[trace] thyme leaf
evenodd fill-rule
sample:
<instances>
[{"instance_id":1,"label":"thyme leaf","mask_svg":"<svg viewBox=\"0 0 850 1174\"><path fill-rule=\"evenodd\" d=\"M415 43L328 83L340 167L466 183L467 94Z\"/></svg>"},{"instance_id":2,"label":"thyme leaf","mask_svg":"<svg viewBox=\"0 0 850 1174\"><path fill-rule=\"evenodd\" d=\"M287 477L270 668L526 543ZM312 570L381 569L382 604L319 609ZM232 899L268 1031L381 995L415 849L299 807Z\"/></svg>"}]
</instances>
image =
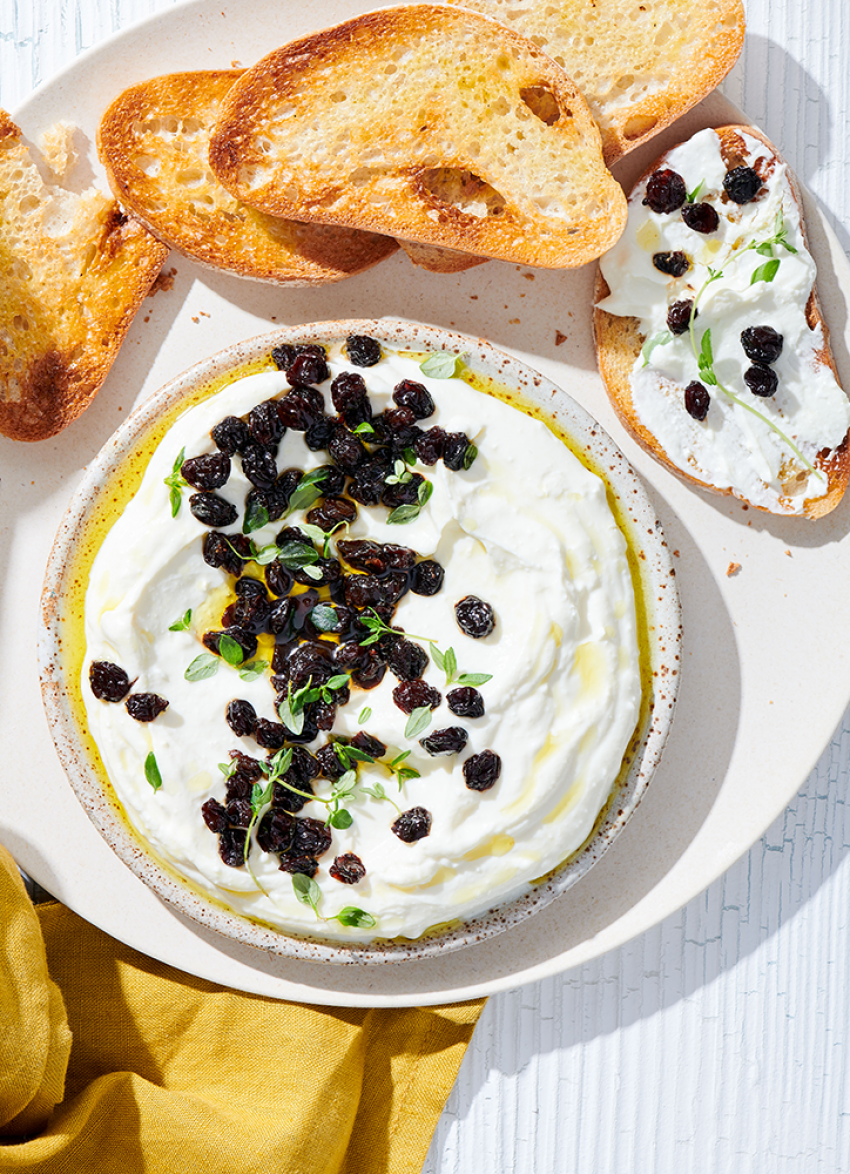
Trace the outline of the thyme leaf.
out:
<instances>
[{"instance_id":1,"label":"thyme leaf","mask_svg":"<svg viewBox=\"0 0 850 1174\"><path fill-rule=\"evenodd\" d=\"M751 277L750 286L762 281L769 283L773 281L776 275L780 265L780 258L773 258L764 264L756 268Z\"/></svg>"},{"instance_id":2,"label":"thyme leaf","mask_svg":"<svg viewBox=\"0 0 850 1174\"><path fill-rule=\"evenodd\" d=\"M335 609L331 606L327 604L317 604L309 613L309 617L313 625L318 631L325 632L333 631L338 622L338 615Z\"/></svg>"},{"instance_id":3,"label":"thyme leaf","mask_svg":"<svg viewBox=\"0 0 850 1174\"><path fill-rule=\"evenodd\" d=\"M155 793L162 787L163 782L156 758L154 752L150 751L146 757L144 764L144 771L145 777Z\"/></svg>"},{"instance_id":4,"label":"thyme leaf","mask_svg":"<svg viewBox=\"0 0 850 1174\"><path fill-rule=\"evenodd\" d=\"M248 503L246 507L242 528L242 533L248 535L254 531L262 528L268 524L270 520L268 510L265 505L255 499L251 499Z\"/></svg>"},{"instance_id":5,"label":"thyme leaf","mask_svg":"<svg viewBox=\"0 0 850 1174\"><path fill-rule=\"evenodd\" d=\"M374 927L377 923L376 918L369 913L357 907L347 906L332 918L327 920L337 919L343 926L362 928L369 928Z\"/></svg>"},{"instance_id":6,"label":"thyme leaf","mask_svg":"<svg viewBox=\"0 0 850 1174\"><path fill-rule=\"evenodd\" d=\"M701 180L692 191L687 193L686 197L687 203L695 203L699 196L705 186L705 180Z\"/></svg>"},{"instance_id":7,"label":"thyme leaf","mask_svg":"<svg viewBox=\"0 0 850 1174\"><path fill-rule=\"evenodd\" d=\"M239 669L239 676L243 681L248 682L258 679L269 667L269 662L263 659L259 659L242 665Z\"/></svg>"},{"instance_id":8,"label":"thyme leaf","mask_svg":"<svg viewBox=\"0 0 850 1174\"><path fill-rule=\"evenodd\" d=\"M287 511L282 517L287 517L296 510L307 510L324 494L319 483L328 476L329 470L320 468L312 471L302 476L290 499Z\"/></svg>"},{"instance_id":9,"label":"thyme leaf","mask_svg":"<svg viewBox=\"0 0 850 1174\"><path fill-rule=\"evenodd\" d=\"M169 495L172 517L178 517L182 499L182 490L188 487L188 482L181 476L181 471L185 458L185 447L183 447L174 462L171 473L164 479L164 483L169 489Z\"/></svg>"},{"instance_id":10,"label":"thyme leaf","mask_svg":"<svg viewBox=\"0 0 850 1174\"><path fill-rule=\"evenodd\" d=\"M428 377L438 379L447 379L455 375L460 356L449 354L445 352L435 352L428 355L419 365L423 374Z\"/></svg>"},{"instance_id":11,"label":"thyme leaf","mask_svg":"<svg viewBox=\"0 0 850 1174\"><path fill-rule=\"evenodd\" d=\"M413 739L430 725L432 720L432 712L429 706L422 706L414 709L411 713L406 724L404 733L406 738Z\"/></svg>"},{"instance_id":12,"label":"thyme leaf","mask_svg":"<svg viewBox=\"0 0 850 1174\"><path fill-rule=\"evenodd\" d=\"M295 873L292 877L292 886L296 897L301 903L311 907L319 919L318 904L321 894L318 884L311 878L301 873Z\"/></svg>"},{"instance_id":13,"label":"thyme leaf","mask_svg":"<svg viewBox=\"0 0 850 1174\"><path fill-rule=\"evenodd\" d=\"M641 349L642 365L644 367L648 365L650 357L656 347L665 345L671 341L673 337L671 331L665 330L654 335L645 341Z\"/></svg>"},{"instance_id":14,"label":"thyme leaf","mask_svg":"<svg viewBox=\"0 0 850 1174\"><path fill-rule=\"evenodd\" d=\"M235 667L241 665L244 659L244 652L242 648L235 639L225 633L220 636L219 643L219 653L222 659L228 664Z\"/></svg>"},{"instance_id":15,"label":"thyme leaf","mask_svg":"<svg viewBox=\"0 0 850 1174\"><path fill-rule=\"evenodd\" d=\"M219 658L210 653L203 653L196 657L185 670L184 677L187 681L194 682L210 678L216 674L220 663Z\"/></svg>"}]
</instances>

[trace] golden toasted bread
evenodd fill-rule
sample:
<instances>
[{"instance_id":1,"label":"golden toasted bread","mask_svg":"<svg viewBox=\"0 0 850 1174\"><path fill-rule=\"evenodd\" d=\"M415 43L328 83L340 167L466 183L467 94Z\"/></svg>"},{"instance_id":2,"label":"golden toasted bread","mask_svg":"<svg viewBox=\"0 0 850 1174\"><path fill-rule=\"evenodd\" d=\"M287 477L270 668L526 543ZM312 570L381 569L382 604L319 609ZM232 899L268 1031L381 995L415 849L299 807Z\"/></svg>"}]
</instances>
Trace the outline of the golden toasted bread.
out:
<instances>
[{"instance_id":1,"label":"golden toasted bread","mask_svg":"<svg viewBox=\"0 0 850 1174\"><path fill-rule=\"evenodd\" d=\"M214 173L236 197L270 214L381 232L408 240L543 267L574 267L598 255L618 237L625 219L624 195L603 165L599 134L583 98L561 69L522 36L476 14L432 4L375 11L278 49L246 72L228 94L210 144L210 160Z\"/></svg>"},{"instance_id":2,"label":"golden toasted bread","mask_svg":"<svg viewBox=\"0 0 850 1174\"><path fill-rule=\"evenodd\" d=\"M620 420L645 449L677 474L704 488L733 495L771 513L821 517L838 505L850 478L850 407L840 385L816 291L797 184L773 145L751 127L728 126L705 132L661 157L635 184L629 196L630 221L622 240L600 263L595 292L594 335L600 371ZM671 211L646 206L648 178L658 172L673 172L687 161L693 174L680 173L689 195ZM738 203L723 180L738 168L755 171L755 196ZM747 328L783 326L762 353L742 337ZM682 210L696 223L706 216L704 204L715 210L719 222L712 232L690 230ZM789 287L802 281L805 289L793 318L783 307ZM798 410L816 397L820 432ZM684 257L690 266L680 277L668 273L671 257ZM686 307L677 326L670 306ZM663 329L651 335L649 321ZM635 314L624 312L632 300ZM764 476L773 461L773 475Z\"/></svg>"},{"instance_id":3,"label":"golden toasted bread","mask_svg":"<svg viewBox=\"0 0 850 1174\"><path fill-rule=\"evenodd\" d=\"M463 0L462 6L498 20L532 40L569 75L584 95L602 134L604 157L608 165L664 128L713 90L735 63L743 45L745 18L742 0L706 0L698 4L683 5L681 0L532 0Z\"/></svg>"},{"instance_id":4,"label":"golden toasted bread","mask_svg":"<svg viewBox=\"0 0 850 1174\"><path fill-rule=\"evenodd\" d=\"M80 196L43 180L18 128L5 111L0 111L0 354L0 433L16 440L37 441L58 433L86 408L102 384L136 312L169 252L137 222L125 216L114 201L91 188Z\"/></svg>"},{"instance_id":5,"label":"golden toasted bread","mask_svg":"<svg viewBox=\"0 0 850 1174\"><path fill-rule=\"evenodd\" d=\"M602 134L603 154L607 165L655 135L714 89L736 61L743 44L745 21L742 0L708 0L705 4L684 7L679 0L643 0L638 4L623 0L460 0L460 5L496 19L528 37L566 71L584 95ZM439 272L454 272L480 262L468 261L465 266L434 253L414 261L422 267Z\"/></svg>"},{"instance_id":6,"label":"golden toasted bread","mask_svg":"<svg viewBox=\"0 0 850 1174\"><path fill-rule=\"evenodd\" d=\"M261 213L234 198L217 182L208 165L209 136L226 94L243 71L234 70L181 73L157 77L125 90L107 109L99 128L98 149L114 194L156 237L203 264L249 278L296 286L315 285L338 281L366 270L398 249L392 238L335 226L307 225Z\"/></svg>"}]
</instances>

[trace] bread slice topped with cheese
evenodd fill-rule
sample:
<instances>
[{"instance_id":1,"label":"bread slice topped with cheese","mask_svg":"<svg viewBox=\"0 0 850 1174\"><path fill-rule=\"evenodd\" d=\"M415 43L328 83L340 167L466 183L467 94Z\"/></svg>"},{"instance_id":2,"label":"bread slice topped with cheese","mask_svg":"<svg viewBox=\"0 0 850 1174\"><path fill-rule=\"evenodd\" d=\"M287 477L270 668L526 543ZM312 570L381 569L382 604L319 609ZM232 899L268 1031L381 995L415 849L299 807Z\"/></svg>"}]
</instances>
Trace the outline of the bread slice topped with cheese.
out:
<instances>
[{"instance_id":1,"label":"bread slice topped with cheese","mask_svg":"<svg viewBox=\"0 0 850 1174\"><path fill-rule=\"evenodd\" d=\"M338 224L489 257L552 268L574 267L598 256L618 238L625 221L625 198L603 163L599 132L581 95L563 71L526 38L486 18L460 9L424 4L374 11L276 50L244 74L228 94L210 143L210 162L221 183L238 199L267 213L317 223Z\"/></svg>"},{"instance_id":2,"label":"bread slice topped with cheese","mask_svg":"<svg viewBox=\"0 0 850 1174\"><path fill-rule=\"evenodd\" d=\"M5 112L0 110L0 351L0 434L17 440L38 441L57 434L88 406L103 382L137 310L164 263L169 249L121 211L115 201L92 188L79 195L56 182L46 183L17 126Z\"/></svg>"},{"instance_id":3,"label":"bread slice topped with cheese","mask_svg":"<svg viewBox=\"0 0 850 1174\"><path fill-rule=\"evenodd\" d=\"M205 265L254 279L294 286L311 286L335 282L368 269L397 250L396 242L389 237L332 226L306 224L267 215L237 200L218 183L209 166L209 137L226 95L243 70L189 72L156 77L125 90L108 108L99 127L98 149L115 197L159 239Z\"/></svg>"},{"instance_id":4,"label":"bread slice topped with cheese","mask_svg":"<svg viewBox=\"0 0 850 1174\"><path fill-rule=\"evenodd\" d=\"M629 222L621 239L600 261L593 326L599 366L613 404L626 427L647 450L686 479L776 514L819 518L837 506L850 477L850 402L839 384L815 288L816 267L808 250L799 193L785 162L762 134L746 126L703 130L667 153L636 183L629 197Z\"/></svg>"}]
</instances>

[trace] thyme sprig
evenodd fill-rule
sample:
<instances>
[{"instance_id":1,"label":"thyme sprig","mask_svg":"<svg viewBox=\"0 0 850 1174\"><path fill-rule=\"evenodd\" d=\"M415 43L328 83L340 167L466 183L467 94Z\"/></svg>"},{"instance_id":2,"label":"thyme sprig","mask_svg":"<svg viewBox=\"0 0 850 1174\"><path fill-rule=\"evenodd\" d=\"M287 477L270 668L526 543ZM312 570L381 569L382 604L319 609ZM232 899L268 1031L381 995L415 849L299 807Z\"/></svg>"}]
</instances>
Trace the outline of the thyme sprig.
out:
<instances>
[{"instance_id":1,"label":"thyme sprig","mask_svg":"<svg viewBox=\"0 0 850 1174\"><path fill-rule=\"evenodd\" d=\"M400 791L407 779L421 777L419 771L412 767L402 765L410 755L411 750L405 750L394 757L387 765L390 772L396 780Z\"/></svg>"},{"instance_id":2,"label":"thyme sprig","mask_svg":"<svg viewBox=\"0 0 850 1174\"><path fill-rule=\"evenodd\" d=\"M288 682L287 695L278 703L277 710L283 724L295 735L300 735L303 731L306 706L318 700L331 705L334 701L334 693L350 685L350 675L343 673L332 677L326 682L313 687L311 676L305 685L293 691L292 682Z\"/></svg>"},{"instance_id":3,"label":"thyme sprig","mask_svg":"<svg viewBox=\"0 0 850 1174\"><path fill-rule=\"evenodd\" d=\"M269 898L269 894L259 880L254 872L249 859L252 833L257 823L271 803L274 785L273 781L268 781L264 788L259 782L253 782L250 798L251 810L252 814L246 832L243 853L243 860L256 886Z\"/></svg>"},{"instance_id":4,"label":"thyme sprig","mask_svg":"<svg viewBox=\"0 0 850 1174\"><path fill-rule=\"evenodd\" d=\"M432 638L405 632L404 638L423 642L429 646L430 653L439 669L446 673L446 686L456 682L465 686L475 686L483 684L493 679L491 674L473 673L459 673L455 650L450 647L443 653ZM366 647L375 644L385 635L397 637L401 634L385 623L372 608L371 615L360 616L360 623L368 629L368 635L359 641L360 646Z\"/></svg>"},{"instance_id":5,"label":"thyme sprig","mask_svg":"<svg viewBox=\"0 0 850 1174\"><path fill-rule=\"evenodd\" d=\"M369 608L371 615L364 614L360 618L361 624L369 630L369 635L358 642L360 646L365 647L375 644L384 635L390 635L397 637L401 634L385 623L373 608ZM429 637L408 633L404 633L405 638L421 641L433 645L433 640Z\"/></svg>"},{"instance_id":6,"label":"thyme sprig","mask_svg":"<svg viewBox=\"0 0 850 1174\"><path fill-rule=\"evenodd\" d=\"M260 566L265 566L276 561L288 569L302 571L309 577L317 580L322 578L322 570L315 565L320 560L320 555L313 546L303 542L292 540L281 544L271 543L259 548L252 540L250 548L250 558Z\"/></svg>"},{"instance_id":7,"label":"thyme sprig","mask_svg":"<svg viewBox=\"0 0 850 1174\"><path fill-rule=\"evenodd\" d=\"M361 784L361 790L366 794L374 798L379 801L386 801L391 803L399 814L401 814L401 808L387 793L382 783L376 782L370 787Z\"/></svg>"},{"instance_id":8,"label":"thyme sprig","mask_svg":"<svg viewBox=\"0 0 850 1174\"><path fill-rule=\"evenodd\" d=\"M762 421L786 444L797 458L812 474L819 475L814 466L774 421L726 387L717 377L714 365L713 347L710 327L704 331L697 346L695 326L698 304L705 291L711 284L724 276L724 270L708 267L709 275L697 293L691 307L688 329L690 345L700 373L701 381L710 386L714 386L732 402L744 409ZM773 236L761 242L753 241L742 250L728 258L726 263L735 261L751 248L765 256L764 249L780 245L791 252L797 252L786 240L787 233L781 210L777 214ZM757 280L757 275L762 272L759 280L772 281L779 267L780 260L774 257L771 270L768 265L757 267L751 279L751 285Z\"/></svg>"},{"instance_id":9,"label":"thyme sprig","mask_svg":"<svg viewBox=\"0 0 850 1174\"><path fill-rule=\"evenodd\" d=\"M320 484L329 474L329 469L319 468L303 475L289 500L288 507L282 518L287 517L296 510L307 510L324 494Z\"/></svg>"},{"instance_id":10,"label":"thyme sprig","mask_svg":"<svg viewBox=\"0 0 850 1174\"><path fill-rule=\"evenodd\" d=\"M433 493L433 483L424 479L418 486L416 502L399 505L391 511L386 520L387 524L408 524L417 518ZM393 475L385 479L390 483L390 479ZM410 481L410 476L406 479Z\"/></svg>"},{"instance_id":11,"label":"thyme sprig","mask_svg":"<svg viewBox=\"0 0 850 1174\"><path fill-rule=\"evenodd\" d=\"M409 483L412 479L413 474L407 465L406 461L401 459L394 460L394 469L393 473L386 476L384 480L386 485L405 484Z\"/></svg>"},{"instance_id":12,"label":"thyme sprig","mask_svg":"<svg viewBox=\"0 0 850 1174\"><path fill-rule=\"evenodd\" d=\"M285 512L279 517L281 521L297 510L307 510L324 494L320 484L328 475L328 469L317 469L302 476L290 498ZM247 535L268 525L271 519L267 507L259 500L251 498L246 507L241 533Z\"/></svg>"},{"instance_id":13,"label":"thyme sprig","mask_svg":"<svg viewBox=\"0 0 850 1174\"><path fill-rule=\"evenodd\" d=\"M399 752L388 762L384 757L377 759L354 746L343 742L334 742L334 749L342 765L347 769L356 769L356 764L360 762L367 762L383 767L391 776L395 777L400 791L406 779L421 777L420 772L413 767L401 765L410 756L411 750Z\"/></svg>"},{"instance_id":14,"label":"thyme sprig","mask_svg":"<svg viewBox=\"0 0 850 1174\"><path fill-rule=\"evenodd\" d=\"M219 640L219 655L207 652L195 657L184 672L184 678L193 683L210 678L216 674L222 661L237 669L241 680L248 682L257 679L269 666L268 661L259 658L244 664L244 650L232 637L224 633Z\"/></svg>"},{"instance_id":15,"label":"thyme sprig","mask_svg":"<svg viewBox=\"0 0 850 1174\"><path fill-rule=\"evenodd\" d=\"M163 781L154 752L150 751L146 757L144 764L144 773L147 781L155 793L163 786Z\"/></svg>"},{"instance_id":16,"label":"thyme sprig","mask_svg":"<svg viewBox=\"0 0 850 1174\"><path fill-rule=\"evenodd\" d=\"M257 888L270 898L270 894L261 883L254 872L249 858L254 828L271 804L275 783L290 768L292 757L292 749L279 751L268 763L260 763L260 767L267 780L264 788L258 781L253 783L250 796L251 816L246 832L243 850L243 860ZM237 762L226 764L219 763L218 768L228 780L237 770Z\"/></svg>"},{"instance_id":17,"label":"thyme sprig","mask_svg":"<svg viewBox=\"0 0 850 1174\"><path fill-rule=\"evenodd\" d=\"M288 771L292 761L292 749L276 753L267 763L260 763L261 768L268 778L270 785L275 783L308 801L315 801L328 808L328 817L325 823L339 829L349 828L353 821L351 814L343 804L344 800L352 801L356 799L355 790L357 783L356 772L352 770L347 771L333 783L330 795L325 797L299 789L284 777Z\"/></svg>"},{"instance_id":18,"label":"thyme sprig","mask_svg":"<svg viewBox=\"0 0 850 1174\"><path fill-rule=\"evenodd\" d=\"M446 687L455 682L463 686L477 686L486 683L492 679L492 674L474 673L459 673L455 651L451 646L443 654L435 644L431 643L430 648L431 655L437 665L446 675Z\"/></svg>"},{"instance_id":19,"label":"thyme sprig","mask_svg":"<svg viewBox=\"0 0 850 1174\"><path fill-rule=\"evenodd\" d=\"M319 527L309 523L304 522L300 523L298 528L305 533L315 542L321 546L323 559L329 557L330 545L330 538L341 529L349 529L350 522L344 520L339 522L329 531L324 531Z\"/></svg>"},{"instance_id":20,"label":"thyme sprig","mask_svg":"<svg viewBox=\"0 0 850 1174\"><path fill-rule=\"evenodd\" d=\"M325 922L337 919L342 925L359 928L371 928L377 924L376 918L369 913L357 907L347 906L331 917L323 917L319 912L318 906L321 899L321 892L317 883L311 878L301 873L295 873L292 877L292 885L296 898L303 904L310 906L313 910L318 920Z\"/></svg>"},{"instance_id":21,"label":"thyme sprig","mask_svg":"<svg viewBox=\"0 0 850 1174\"><path fill-rule=\"evenodd\" d=\"M185 445L180 451L173 465L171 474L164 478L164 483L169 489L169 497L172 517L178 517L182 499L182 490L189 487L189 483L181 476L181 471L185 458Z\"/></svg>"}]
</instances>

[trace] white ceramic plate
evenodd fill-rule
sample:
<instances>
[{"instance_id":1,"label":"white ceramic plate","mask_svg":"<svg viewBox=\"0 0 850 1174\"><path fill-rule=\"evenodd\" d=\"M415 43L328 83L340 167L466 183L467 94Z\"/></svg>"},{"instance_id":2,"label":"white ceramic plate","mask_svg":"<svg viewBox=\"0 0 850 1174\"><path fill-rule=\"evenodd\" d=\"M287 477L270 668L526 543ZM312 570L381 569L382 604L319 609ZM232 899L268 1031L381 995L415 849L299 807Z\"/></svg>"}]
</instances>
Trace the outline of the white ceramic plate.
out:
<instances>
[{"instance_id":1,"label":"white ceramic plate","mask_svg":"<svg viewBox=\"0 0 850 1174\"><path fill-rule=\"evenodd\" d=\"M838 637L850 623L850 599L844 585L850 571L850 500L820 523L768 517L729 500L687 488L648 457L622 432L597 376L590 335L591 269L556 273L492 263L449 278L421 273L398 255L371 272L326 290L284 291L213 274L175 256L175 286L145 304L95 405L63 434L34 447L0 441L0 567L0 738L4 753L0 837L34 878L79 913L130 945L200 976L257 993L330 1005L423 1005L470 998L545 977L594 957L649 928L703 889L743 853L793 797L842 716L850 691L850 661ZM277 324L384 315L430 322L489 339L554 380L600 420L643 476L674 553L685 622L685 658L676 723L651 789L626 830L602 861L573 890L518 928L444 958L374 968L326 966L264 954L228 943L169 910L119 862L89 822L59 767L41 708L35 652L39 590L53 535L84 469L132 406L196 360ZM278 43L361 10L355 1L331 0L314 9L283 0L193 1L107 42L39 91L16 116L29 136L59 118L71 119L93 140L100 112L121 89L150 75L176 70L249 64ZM850 385L845 289L850 289L850 270L838 245L810 200L806 208L825 314L845 384ZM673 142L706 125L740 120L739 113L717 94L616 170L626 182Z\"/></svg>"}]
</instances>

